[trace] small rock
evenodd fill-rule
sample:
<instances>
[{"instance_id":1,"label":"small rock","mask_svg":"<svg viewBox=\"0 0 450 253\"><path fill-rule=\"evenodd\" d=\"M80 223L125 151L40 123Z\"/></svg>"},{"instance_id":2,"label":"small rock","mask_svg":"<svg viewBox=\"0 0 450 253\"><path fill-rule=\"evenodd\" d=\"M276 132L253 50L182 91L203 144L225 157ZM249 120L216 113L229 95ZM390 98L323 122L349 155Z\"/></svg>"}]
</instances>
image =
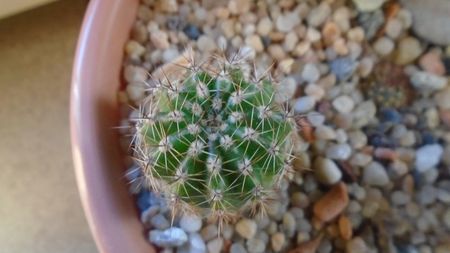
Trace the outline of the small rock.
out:
<instances>
[{"instance_id":1,"label":"small rock","mask_svg":"<svg viewBox=\"0 0 450 253\"><path fill-rule=\"evenodd\" d=\"M203 52L211 52L215 50L216 49L216 45L213 39L206 35L201 35L197 41L197 48Z\"/></svg>"},{"instance_id":2,"label":"small rock","mask_svg":"<svg viewBox=\"0 0 450 253\"><path fill-rule=\"evenodd\" d=\"M445 225L448 228L446 229L450 229L450 209L447 209L443 215L443 221Z\"/></svg>"},{"instance_id":3,"label":"small rock","mask_svg":"<svg viewBox=\"0 0 450 253\"><path fill-rule=\"evenodd\" d=\"M218 253L222 252L223 247L224 243L223 238L218 237L208 242L207 245L208 253Z\"/></svg>"},{"instance_id":4,"label":"small rock","mask_svg":"<svg viewBox=\"0 0 450 253\"><path fill-rule=\"evenodd\" d=\"M124 68L124 78L127 82L132 83L132 82L143 83L148 79L149 75L147 70L141 67L129 65Z\"/></svg>"},{"instance_id":5,"label":"small rock","mask_svg":"<svg viewBox=\"0 0 450 253\"><path fill-rule=\"evenodd\" d=\"M338 223L339 230L341 237L345 240L350 240L352 237L353 233L352 226L351 222L347 216L340 216Z\"/></svg>"},{"instance_id":6,"label":"small rock","mask_svg":"<svg viewBox=\"0 0 450 253\"><path fill-rule=\"evenodd\" d=\"M314 107L316 103L314 97L308 96L304 96L299 98L295 101L294 107L294 111L300 113L305 113L312 110Z\"/></svg>"},{"instance_id":7,"label":"small rock","mask_svg":"<svg viewBox=\"0 0 450 253\"><path fill-rule=\"evenodd\" d=\"M447 86L447 81L448 81L446 77L439 76L431 73L420 71L416 71L418 72L413 73L411 77L411 82L414 87L420 90L424 90L433 91L440 90Z\"/></svg>"},{"instance_id":8,"label":"small rock","mask_svg":"<svg viewBox=\"0 0 450 253\"><path fill-rule=\"evenodd\" d=\"M343 114L350 113L353 109L355 104L351 97L350 97L346 95L342 95L334 99L332 103L333 107L339 112Z\"/></svg>"},{"instance_id":9,"label":"small rock","mask_svg":"<svg viewBox=\"0 0 450 253\"><path fill-rule=\"evenodd\" d=\"M195 215L184 214L181 218L179 222L179 224L182 229L187 232L195 232L199 231L202 225L202 221L201 218Z\"/></svg>"},{"instance_id":10,"label":"small rock","mask_svg":"<svg viewBox=\"0 0 450 253\"><path fill-rule=\"evenodd\" d=\"M311 27L308 27L306 34L307 41L308 39L310 43L318 42L321 38L321 33L317 30Z\"/></svg>"},{"instance_id":11,"label":"small rock","mask_svg":"<svg viewBox=\"0 0 450 253\"><path fill-rule=\"evenodd\" d=\"M347 33L347 37L350 41L354 41L355 42L360 43L364 40L365 36L365 34L364 30L360 27L353 27L355 28L351 28Z\"/></svg>"},{"instance_id":12,"label":"small rock","mask_svg":"<svg viewBox=\"0 0 450 253\"><path fill-rule=\"evenodd\" d=\"M324 222L330 221L336 217L345 209L348 204L349 200L347 190L347 186L342 182L332 187L324 196L323 196L314 204L313 211L315 216L320 220Z\"/></svg>"},{"instance_id":13,"label":"small rock","mask_svg":"<svg viewBox=\"0 0 450 253\"><path fill-rule=\"evenodd\" d=\"M359 10L363 12L370 12L378 9L382 6L385 1L386 0L353 0L353 1L358 9Z\"/></svg>"},{"instance_id":14,"label":"small rock","mask_svg":"<svg viewBox=\"0 0 450 253\"><path fill-rule=\"evenodd\" d=\"M419 63L420 67L427 72L430 73L440 76L445 75L446 71L445 65L441 59L439 54L433 51L432 51L425 54L420 58Z\"/></svg>"},{"instance_id":15,"label":"small rock","mask_svg":"<svg viewBox=\"0 0 450 253\"><path fill-rule=\"evenodd\" d=\"M249 0L230 0L228 3L228 8L232 14L243 14L249 12L249 11L251 7L251 1Z\"/></svg>"},{"instance_id":16,"label":"small rock","mask_svg":"<svg viewBox=\"0 0 450 253\"><path fill-rule=\"evenodd\" d=\"M325 158L319 157L315 159L314 164L314 170L315 176L319 182L320 182L327 185L331 185L336 183L340 181L342 177L342 173L340 169L338 167L333 160Z\"/></svg>"},{"instance_id":17,"label":"small rock","mask_svg":"<svg viewBox=\"0 0 450 253\"><path fill-rule=\"evenodd\" d=\"M206 247L205 243L202 238L198 233L191 233L190 235L189 233L189 238L188 243L184 245L176 251L178 252L176 253L206 253Z\"/></svg>"},{"instance_id":18,"label":"small rock","mask_svg":"<svg viewBox=\"0 0 450 253\"><path fill-rule=\"evenodd\" d=\"M419 148L416 153L416 157L415 164L416 170L420 172L424 172L430 169L435 167L440 161L443 153L443 149L441 145L437 144L433 144L429 145L426 145Z\"/></svg>"},{"instance_id":19,"label":"small rock","mask_svg":"<svg viewBox=\"0 0 450 253\"><path fill-rule=\"evenodd\" d=\"M345 80L349 78L353 73L357 66L356 62L349 57L341 57L343 58L338 58L330 62L330 64L331 72L336 75L336 77L340 80Z\"/></svg>"},{"instance_id":20,"label":"small rock","mask_svg":"<svg viewBox=\"0 0 450 253\"><path fill-rule=\"evenodd\" d=\"M201 33L198 27L194 25L190 24L187 24L183 29L183 31L189 39L193 40L197 40L200 37Z\"/></svg>"},{"instance_id":21,"label":"small rock","mask_svg":"<svg viewBox=\"0 0 450 253\"><path fill-rule=\"evenodd\" d=\"M157 30L150 32L150 40L154 46L158 49L166 49L170 47L169 41L168 39L168 35L166 32L158 30Z\"/></svg>"},{"instance_id":22,"label":"small rock","mask_svg":"<svg viewBox=\"0 0 450 253\"><path fill-rule=\"evenodd\" d=\"M439 108L443 110L449 110L450 108L450 87L448 87L444 89L437 93L436 94L434 98Z\"/></svg>"},{"instance_id":23,"label":"small rock","mask_svg":"<svg viewBox=\"0 0 450 253\"><path fill-rule=\"evenodd\" d=\"M300 16L295 12L291 12L283 15L278 16L276 20L276 27L278 31L285 32L289 32L293 30L295 26L299 25L301 21L300 18Z\"/></svg>"},{"instance_id":24,"label":"small rock","mask_svg":"<svg viewBox=\"0 0 450 253\"><path fill-rule=\"evenodd\" d=\"M385 22L384 19L384 14L382 10L378 9L372 12L361 13L358 17L359 22L363 28L365 32L365 37L369 40L373 39L376 35L378 31ZM367 1L372 1L370 0L364 0Z\"/></svg>"},{"instance_id":25,"label":"small rock","mask_svg":"<svg viewBox=\"0 0 450 253\"><path fill-rule=\"evenodd\" d=\"M450 6L447 0L419 1L421 0L410 0L401 2L411 12L414 21L412 24L413 30L422 38L435 44L445 46L450 45Z\"/></svg>"},{"instance_id":26,"label":"small rock","mask_svg":"<svg viewBox=\"0 0 450 253\"><path fill-rule=\"evenodd\" d=\"M258 53L262 52L264 50L264 46L261 39L258 35L251 35L245 38L245 44L251 47Z\"/></svg>"},{"instance_id":27,"label":"small rock","mask_svg":"<svg viewBox=\"0 0 450 253\"><path fill-rule=\"evenodd\" d=\"M170 224L168 220L161 214L157 214L151 218L150 222L152 226L152 227L157 229L162 230L166 229L170 227Z\"/></svg>"},{"instance_id":28,"label":"small rock","mask_svg":"<svg viewBox=\"0 0 450 253\"><path fill-rule=\"evenodd\" d=\"M327 22L322 29L322 35L324 40L326 44L330 45L331 44L340 37L341 33L341 31L339 27L336 23L332 22Z\"/></svg>"},{"instance_id":29,"label":"small rock","mask_svg":"<svg viewBox=\"0 0 450 253\"><path fill-rule=\"evenodd\" d=\"M173 13L178 11L178 5L176 0L167 0L163 1L158 1L159 5L158 6L162 11L170 13Z\"/></svg>"},{"instance_id":30,"label":"small rock","mask_svg":"<svg viewBox=\"0 0 450 253\"><path fill-rule=\"evenodd\" d=\"M129 98L133 101L137 102L144 98L145 96L146 88L142 83L138 83L134 82L135 83L129 83L126 87L126 91Z\"/></svg>"},{"instance_id":31,"label":"small rock","mask_svg":"<svg viewBox=\"0 0 450 253\"><path fill-rule=\"evenodd\" d=\"M369 249L366 244L364 240L360 237L356 237L351 240L347 242L345 247L346 251L344 252L349 253L364 253L369 252Z\"/></svg>"},{"instance_id":32,"label":"small rock","mask_svg":"<svg viewBox=\"0 0 450 253\"><path fill-rule=\"evenodd\" d=\"M268 36L271 31L272 31L273 25L272 21L269 17L265 17L261 19L260 19L256 27L256 29L257 33L261 36Z\"/></svg>"},{"instance_id":33,"label":"small rock","mask_svg":"<svg viewBox=\"0 0 450 253\"><path fill-rule=\"evenodd\" d=\"M389 183L389 178L385 169L380 163L374 161L370 163L370 164L363 168L363 180L365 184L376 186L384 186Z\"/></svg>"},{"instance_id":34,"label":"small rock","mask_svg":"<svg viewBox=\"0 0 450 253\"><path fill-rule=\"evenodd\" d=\"M131 40L127 42L125 48L126 53L132 56L140 57L143 56L146 51L145 47L140 44L139 42L132 40Z\"/></svg>"},{"instance_id":35,"label":"small rock","mask_svg":"<svg viewBox=\"0 0 450 253\"><path fill-rule=\"evenodd\" d=\"M394 205L398 206L405 205L411 201L411 196L402 191L395 191L391 193L391 201Z\"/></svg>"},{"instance_id":36,"label":"small rock","mask_svg":"<svg viewBox=\"0 0 450 253\"><path fill-rule=\"evenodd\" d=\"M230 248L230 253L247 253L247 251L244 246L240 243L233 243Z\"/></svg>"},{"instance_id":37,"label":"small rock","mask_svg":"<svg viewBox=\"0 0 450 253\"><path fill-rule=\"evenodd\" d=\"M170 48L163 51L162 59L164 63L168 63L172 62L179 56L179 52L177 48Z\"/></svg>"},{"instance_id":38,"label":"small rock","mask_svg":"<svg viewBox=\"0 0 450 253\"><path fill-rule=\"evenodd\" d=\"M324 97L325 93L325 90L320 86L316 84L312 83L310 83L305 87L304 91L306 95L314 97L317 100L315 101L319 101Z\"/></svg>"},{"instance_id":39,"label":"small rock","mask_svg":"<svg viewBox=\"0 0 450 253\"><path fill-rule=\"evenodd\" d=\"M217 226L214 224L210 224L202 228L200 233L202 237L205 241L208 241L214 238L219 236L219 232Z\"/></svg>"},{"instance_id":40,"label":"small rock","mask_svg":"<svg viewBox=\"0 0 450 253\"><path fill-rule=\"evenodd\" d=\"M257 225L254 220L248 219L242 219L238 221L235 226L236 232L242 237L246 239L249 239L254 237L257 231Z\"/></svg>"},{"instance_id":41,"label":"small rock","mask_svg":"<svg viewBox=\"0 0 450 253\"><path fill-rule=\"evenodd\" d=\"M293 249L287 252L290 253L316 253L319 246L321 242L323 236L321 235L320 235L313 239L313 240L301 243L300 245Z\"/></svg>"},{"instance_id":42,"label":"small rock","mask_svg":"<svg viewBox=\"0 0 450 253\"><path fill-rule=\"evenodd\" d=\"M368 140L366 135L362 131L358 130L356 130L348 133L349 141L351 146L355 149L359 149L365 146L366 145Z\"/></svg>"},{"instance_id":43,"label":"small rock","mask_svg":"<svg viewBox=\"0 0 450 253\"><path fill-rule=\"evenodd\" d=\"M397 39L401 34L403 31L403 25L401 21L395 18L393 18L388 21L386 25L386 31L385 31L388 36L393 39Z\"/></svg>"},{"instance_id":44,"label":"small rock","mask_svg":"<svg viewBox=\"0 0 450 253\"><path fill-rule=\"evenodd\" d=\"M380 38L376 40L373 46L375 52L381 56L386 56L390 54L394 49L395 45L393 41L389 38L387 37L380 37Z\"/></svg>"},{"instance_id":45,"label":"small rock","mask_svg":"<svg viewBox=\"0 0 450 253\"><path fill-rule=\"evenodd\" d=\"M316 82L320 77L320 73L318 69L315 64L314 64L309 63L305 65L301 74L302 78L307 82L312 83Z\"/></svg>"},{"instance_id":46,"label":"small rock","mask_svg":"<svg viewBox=\"0 0 450 253\"><path fill-rule=\"evenodd\" d=\"M311 10L308 15L307 20L309 26L313 27L317 27L324 23L326 19L330 16L331 12L331 8L328 3L324 2L321 3L321 4Z\"/></svg>"},{"instance_id":47,"label":"small rock","mask_svg":"<svg viewBox=\"0 0 450 253\"><path fill-rule=\"evenodd\" d=\"M280 85L276 86L275 101L281 104L282 103L288 101L294 94L297 88L297 84L294 78L290 77L288 77L283 79L280 83Z\"/></svg>"},{"instance_id":48,"label":"small rock","mask_svg":"<svg viewBox=\"0 0 450 253\"><path fill-rule=\"evenodd\" d=\"M304 55L309 51L311 47L311 43L309 41L305 40L300 42L296 45L296 46L293 51L294 56L295 56L299 57Z\"/></svg>"},{"instance_id":49,"label":"small rock","mask_svg":"<svg viewBox=\"0 0 450 253\"><path fill-rule=\"evenodd\" d=\"M182 245L188 241L188 237L187 235L182 229L174 227L172 227L162 231L158 230L151 230L149 234L149 238L150 242L160 247L177 247Z\"/></svg>"},{"instance_id":50,"label":"small rock","mask_svg":"<svg viewBox=\"0 0 450 253\"><path fill-rule=\"evenodd\" d=\"M379 117L382 122L389 122L397 124L401 123L402 119L402 116L396 109L392 108L384 108L379 111L380 116Z\"/></svg>"},{"instance_id":51,"label":"small rock","mask_svg":"<svg viewBox=\"0 0 450 253\"><path fill-rule=\"evenodd\" d=\"M404 37L399 41L395 59L396 64L405 65L411 63L415 60L421 55L422 51L422 49L420 43L416 38L412 37Z\"/></svg>"},{"instance_id":52,"label":"small rock","mask_svg":"<svg viewBox=\"0 0 450 253\"><path fill-rule=\"evenodd\" d=\"M272 249L276 252L280 252L283 247L285 243L286 239L284 234L279 232L274 234L271 237L271 243Z\"/></svg>"},{"instance_id":53,"label":"small rock","mask_svg":"<svg viewBox=\"0 0 450 253\"><path fill-rule=\"evenodd\" d=\"M249 253L261 253L265 252L266 246L265 242L262 240L258 238L254 238L247 240L246 245Z\"/></svg>"},{"instance_id":54,"label":"small rock","mask_svg":"<svg viewBox=\"0 0 450 253\"><path fill-rule=\"evenodd\" d=\"M345 143L341 144L331 144L326 150L326 156L331 159L342 160L346 160L351 156L352 152L350 145L349 145Z\"/></svg>"},{"instance_id":55,"label":"small rock","mask_svg":"<svg viewBox=\"0 0 450 253\"><path fill-rule=\"evenodd\" d=\"M317 139L324 140L332 140L336 139L337 135L335 130L332 128L328 126L324 125L321 125L315 128L314 135L315 135Z\"/></svg>"},{"instance_id":56,"label":"small rock","mask_svg":"<svg viewBox=\"0 0 450 253\"><path fill-rule=\"evenodd\" d=\"M296 221L294 217L290 212L286 212L283 216L282 223L285 231L288 236L292 236L294 234L296 227Z\"/></svg>"}]
</instances>

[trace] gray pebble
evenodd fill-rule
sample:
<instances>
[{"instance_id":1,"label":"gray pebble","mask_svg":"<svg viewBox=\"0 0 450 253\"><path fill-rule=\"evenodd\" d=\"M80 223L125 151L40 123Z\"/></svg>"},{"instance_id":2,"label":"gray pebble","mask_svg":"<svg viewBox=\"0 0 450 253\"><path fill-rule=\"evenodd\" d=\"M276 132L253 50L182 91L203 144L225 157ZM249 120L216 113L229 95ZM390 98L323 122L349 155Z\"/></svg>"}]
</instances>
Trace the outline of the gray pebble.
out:
<instances>
[{"instance_id":1,"label":"gray pebble","mask_svg":"<svg viewBox=\"0 0 450 253\"><path fill-rule=\"evenodd\" d=\"M239 243L233 243L230 248L230 253L247 253L247 251L243 245Z\"/></svg>"},{"instance_id":2,"label":"gray pebble","mask_svg":"<svg viewBox=\"0 0 450 253\"><path fill-rule=\"evenodd\" d=\"M348 144L344 143L345 144L333 144L329 146L326 150L326 156L331 159L342 160L346 160L350 157L352 153L352 149L351 148Z\"/></svg>"},{"instance_id":3,"label":"gray pebble","mask_svg":"<svg viewBox=\"0 0 450 253\"><path fill-rule=\"evenodd\" d=\"M189 233L189 238L188 243L177 249L177 253L206 253L206 247L205 243L202 238L198 233L191 233L190 235Z\"/></svg>"},{"instance_id":4,"label":"gray pebble","mask_svg":"<svg viewBox=\"0 0 450 253\"><path fill-rule=\"evenodd\" d=\"M223 238L215 238L207 243L207 245L208 253L220 253L222 251L223 245Z\"/></svg>"},{"instance_id":5,"label":"gray pebble","mask_svg":"<svg viewBox=\"0 0 450 253\"><path fill-rule=\"evenodd\" d=\"M385 169L380 163L373 161L363 169L363 180L365 184L376 186L384 186L389 183L389 178Z\"/></svg>"},{"instance_id":6,"label":"gray pebble","mask_svg":"<svg viewBox=\"0 0 450 253\"><path fill-rule=\"evenodd\" d=\"M154 229L155 228L161 230L166 229L170 227L170 223L169 222L165 217L165 216L161 214L157 214L151 218L150 223Z\"/></svg>"},{"instance_id":7,"label":"gray pebble","mask_svg":"<svg viewBox=\"0 0 450 253\"><path fill-rule=\"evenodd\" d=\"M420 172L424 172L436 166L439 162L443 153L443 149L441 145L437 144L431 144L423 146L417 150L416 155L415 165L416 169Z\"/></svg>"},{"instance_id":8,"label":"gray pebble","mask_svg":"<svg viewBox=\"0 0 450 253\"><path fill-rule=\"evenodd\" d=\"M195 232L199 231L202 225L202 221L201 218L195 215L189 214L184 214L181 218L179 222L180 227L187 232Z\"/></svg>"},{"instance_id":9,"label":"gray pebble","mask_svg":"<svg viewBox=\"0 0 450 253\"><path fill-rule=\"evenodd\" d=\"M253 238L249 240L247 240L246 245L247 249L249 253L261 253L265 252L266 246L265 242L262 240L258 238Z\"/></svg>"}]
</instances>

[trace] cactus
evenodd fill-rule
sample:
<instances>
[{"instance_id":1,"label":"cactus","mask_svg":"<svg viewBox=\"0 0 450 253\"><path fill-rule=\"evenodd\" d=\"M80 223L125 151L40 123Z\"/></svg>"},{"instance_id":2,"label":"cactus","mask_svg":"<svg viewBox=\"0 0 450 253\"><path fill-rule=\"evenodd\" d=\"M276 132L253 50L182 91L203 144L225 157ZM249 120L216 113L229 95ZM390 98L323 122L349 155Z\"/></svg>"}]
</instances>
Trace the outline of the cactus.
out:
<instances>
[{"instance_id":1,"label":"cactus","mask_svg":"<svg viewBox=\"0 0 450 253\"><path fill-rule=\"evenodd\" d=\"M256 214L264 212L266 205L273 195L279 183L290 167L292 143L291 139L294 127L292 116L286 108L274 102L274 86L270 80L261 78L250 81L246 74L245 64L240 60L229 60L225 58L213 58L213 63L207 67L199 66L191 62L181 79L160 81L143 104L141 118L137 121L134 157L140 162L152 188L167 198L175 211L192 212L199 215L219 218L221 221L236 217L243 211L247 210Z\"/></svg>"}]
</instances>

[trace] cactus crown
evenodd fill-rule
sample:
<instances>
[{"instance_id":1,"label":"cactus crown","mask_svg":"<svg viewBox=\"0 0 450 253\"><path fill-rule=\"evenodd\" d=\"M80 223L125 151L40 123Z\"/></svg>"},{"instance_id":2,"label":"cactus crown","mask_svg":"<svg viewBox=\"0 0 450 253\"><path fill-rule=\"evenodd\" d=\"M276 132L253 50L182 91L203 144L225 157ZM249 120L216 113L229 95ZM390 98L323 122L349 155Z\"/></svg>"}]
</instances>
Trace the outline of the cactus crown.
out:
<instances>
[{"instance_id":1,"label":"cactus crown","mask_svg":"<svg viewBox=\"0 0 450 253\"><path fill-rule=\"evenodd\" d=\"M231 218L244 209L263 211L277 184L289 168L291 144L290 138L294 125L287 110L274 102L274 87L270 80L247 80L243 65L223 58L215 58L214 62L217 66L200 67L193 64L185 68L185 74L178 80L167 80L158 84L143 107L141 118L136 124L137 130L135 156L141 163L153 189L164 194L172 202L174 207L181 207L181 211L190 211L203 215L214 216L220 218Z\"/></svg>"}]
</instances>

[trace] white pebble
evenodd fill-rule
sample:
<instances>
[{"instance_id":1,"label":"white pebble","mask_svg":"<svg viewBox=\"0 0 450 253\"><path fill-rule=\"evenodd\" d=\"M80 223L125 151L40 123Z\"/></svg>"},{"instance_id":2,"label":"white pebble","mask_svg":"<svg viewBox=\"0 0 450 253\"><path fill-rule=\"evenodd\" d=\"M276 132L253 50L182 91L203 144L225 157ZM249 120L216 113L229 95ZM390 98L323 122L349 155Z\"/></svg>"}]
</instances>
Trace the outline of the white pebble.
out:
<instances>
[{"instance_id":1,"label":"white pebble","mask_svg":"<svg viewBox=\"0 0 450 253\"><path fill-rule=\"evenodd\" d=\"M380 163L374 161L370 163L370 164L363 168L363 182L369 185L378 186L384 186L389 183L389 178L385 169Z\"/></svg>"},{"instance_id":2,"label":"white pebble","mask_svg":"<svg viewBox=\"0 0 450 253\"><path fill-rule=\"evenodd\" d=\"M218 237L208 242L207 245L208 253L220 253L222 251L223 245L223 238Z\"/></svg>"},{"instance_id":3,"label":"white pebble","mask_svg":"<svg viewBox=\"0 0 450 253\"><path fill-rule=\"evenodd\" d=\"M156 48L161 49L165 49L169 48L170 45L168 40L168 36L166 32L158 30L156 30L150 33L150 39L152 43Z\"/></svg>"},{"instance_id":4,"label":"white pebble","mask_svg":"<svg viewBox=\"0 0 450 253\"><path fill-rule=\"evenodd\" d=\"M304 91L306 95L314 97L317 100L315 101L319 101L324 97L325 93L325 90L320 86L316 84L312 83L310 83L305 87Z\"/></svg>"},{"instance_id":5,"label":"white pebble","mask_svg":"<svg viewBox=\"0 0 450 253\"><path fill-rule=\"evenodd\" d=\"M418 172L424 172L430 169L435 167L439 162L441 159L443 153L443 149L441 145L437 144L431 144L420 147L416 152L415 166Z\"/></svg>"},{"instance_id":6,"label":"white pebble","mask_svg":"<svg viewBox=\"0 0 450 253\"><path fill-rule=\"evenodd\" d=\"M386 56L390 54L394 49L395 45L393 41L390 38L386 37L380 37L380 38L376 40L373 46L374 49L377 54L381 56Z\"/></svg>"},{"instance_id":7,"label":"white pebble","mask_svg":"<svg viewBox=\"0 0 450 253\"><path fill-rule=\"evenodd\" d=\"M199 231L202 225L202 221L201 218L195 215L188 214L184 214L181 218L179 224L180 222L180 226L184 231L189 232L195 232Z\"/></svg>"},{"instance_id":8,"label":"white pebble","mask_svg":"<svg viewBox=\"0 0 450 253\"><path fill-rule=\"evenodd\" d=\"M430 73L422 71L418 71L414 73L413 73L411 77L411 82L414 87L420 90L426 90L433 91L440 90L446 87L448 79L445 77L440 76Z\"/></svg>"},{"instance_id":9,"label":"white pebble","mask_svg":"<svg viewBox=\"0 0 450 253\"><path fill-rule=\"evenodd\" d=\"M333 144L326 148L326 156L331 159L342 160L346 160L350 157L352 153L352 149L351 148L348 144L344 143L345 144Z\"/></svg>"},{"instance_id":10,"label":"white pebble","mask_svg":"<svg viewBox=\"0 0 450 253\"><path fill-rule=\"evenodd\" d=\"M332 104L335 109L339 112L343 114L350 113L353 109L355 105L354 102L351 97L350 97L346 95L342 95L333 100Z\"/></svg>"},{"instance_id":11,"label":"white pebble","mask_svg":"<svg viewBox=\"0 0 450 253\"><path fill-rule=\"evenodd\" d=\"M314 164L314 170L315 176L319 182L320 182L327 185L331 185L336 183L340 181L342 177L342 173L340 169L338 167L333 160L326 158L319 157L315 159Z\"/></svg>"},{"instance_id":12,"label":"white pebble","mask_svg":"<svg viewBox=\"0 0 450 253\"><path fill-rule=\"evenodd\" d=\"M386 27L386 34L393 39L394 39L398 38L401 34L403 30L403 25L401 21L395 18L388 20Z\"/></svg>"},{"instance_id":13,"label":"white pebble","mask_svg":"<svg viewBox=\"0 0 450 253\"><path fill-rule=\"evenodd\" d=\"M302 78L306 81L310 83L313 83L317 81L320 77L320 72L316 65L311 63L309 63L305 65L301 74Z\"/></svg>"},{"instance_id":14,"label":"white pebble","mask_svg":"<svg viewBox=\"0 0 450 253\"><path fill-rule=\"evenodd\" d=\"M291 12L283 15L278 16L276 20L276 27L279 31L284 32L289 32L293 30L295 26L296 26L301 23L300 16L295 12Z\"/></svg>"},{"instance_id":15,"label":"white pebble","mask_svg":"<svg viewBox=\"0 0 450 253\"><path fill-rule=\"evenodd\" d=\"M310 11L307 18L308 24L313 27L317 27L324 23L326 19L330 16L331 12L331 8L328 3L324 2L321 3L321 4Z\"/></svg>"},{"instance_id":16,"label":"white pebble","mask_svg":"<svg viewBox=\"0 0 450 253\"><path fill-rule=\"evenodd\" d=\"M259 35L263 36L267 36L272 31L273 25L273 24L270 18L269 17L265 17L261 19L260 19L257 25L256 30Z\"/></svg>"},{"instance_id":17,"label":"white pebble","mask_svg":"<svg viewBox=\"0 0 450 253\"><path fill-rule=\"evenodd\" d=\"M314 108L316 101L314 98L315 97L308 96L304 96L299 98L295 101L294 107L294 111L300 113L305 113L312 110Z\"/></svg>"},{"instance_id":18,"label":"white pebble","mask_svg":"<svg viewBox=\"0 0 450 253\"><path fill-rule=\"evenodd\" d=\"M322 125L317 127L316 128L314 131L314 135L318 138L316 139L325 140L335 140L337 135L336 132L332 127L324 125Z\"/></svg>"}]
</instances>

